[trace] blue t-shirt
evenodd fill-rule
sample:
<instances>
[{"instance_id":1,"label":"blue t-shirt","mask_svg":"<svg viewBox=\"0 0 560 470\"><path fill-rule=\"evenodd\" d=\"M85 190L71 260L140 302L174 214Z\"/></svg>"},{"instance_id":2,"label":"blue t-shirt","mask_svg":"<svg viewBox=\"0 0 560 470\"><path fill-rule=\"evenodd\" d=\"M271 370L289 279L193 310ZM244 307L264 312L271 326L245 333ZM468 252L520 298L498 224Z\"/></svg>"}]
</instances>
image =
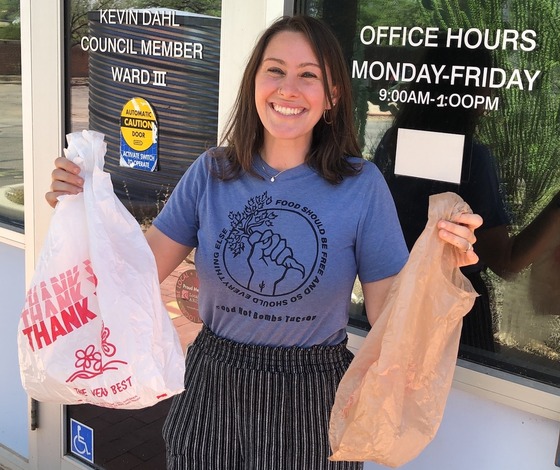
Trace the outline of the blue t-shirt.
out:
<instances>
[{"instance_id":1,"label":"blue t-shirt","mask_svg":"<svg viewBox=\"0 0 560 470\"><path fill-rule=\"evenodd\" d=\"M338 186L328 183L306 164L284 171L271 182L270 176L278 173L257 157L256 169L265 179L245 174L235 180L223 181L215 177L211 169L217 162L206 152L192 164L180 181L162 211L153 222L158 229L178 243L196 248L195 262L199 279L199 313L202 320L216 335L242 343L272 346L336 345L345 338L352 289L357 274L362 282L371 282L397 274L407 260L408 254L391 195L379 170L371 163L355 158L355 163L363 163L363 170L356 176L346 177Z\"/></svg>"}]
</instances>

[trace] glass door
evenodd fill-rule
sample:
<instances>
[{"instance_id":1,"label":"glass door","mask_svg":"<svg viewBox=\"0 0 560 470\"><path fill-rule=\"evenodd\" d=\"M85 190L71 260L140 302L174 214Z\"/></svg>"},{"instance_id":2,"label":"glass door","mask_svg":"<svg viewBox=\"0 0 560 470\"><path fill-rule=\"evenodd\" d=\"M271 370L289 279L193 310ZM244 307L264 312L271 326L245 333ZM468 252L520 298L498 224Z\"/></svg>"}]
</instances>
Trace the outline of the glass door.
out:
<instances>
[{"instance_id":1,"label":"glass door","mask_svg":"<svg viewBox=\"0 0 560 470\"><path fill-rule=\"evenodd\" d=\"M118 0L91 2L67 0L65 52L67 60L66 73L67 133L89 129L103 133L108 147L104 169L110 173L115 192L143 229L148 228L178 181L193 160L209 146L217 144L217 136L220 42L220 0L189 2L189 8L177 7L178 1L161 1L153 8L154 2ZM116 410L89 405L65 406L65 453L89 467L108 469L165 469L165 451L161 430L170 405L170 399L140 410ZM163 300L184 346L194 338L200 327L196 318L197 283L193 260L190 256L162 285Z\"/></svg>"}]
</instances>

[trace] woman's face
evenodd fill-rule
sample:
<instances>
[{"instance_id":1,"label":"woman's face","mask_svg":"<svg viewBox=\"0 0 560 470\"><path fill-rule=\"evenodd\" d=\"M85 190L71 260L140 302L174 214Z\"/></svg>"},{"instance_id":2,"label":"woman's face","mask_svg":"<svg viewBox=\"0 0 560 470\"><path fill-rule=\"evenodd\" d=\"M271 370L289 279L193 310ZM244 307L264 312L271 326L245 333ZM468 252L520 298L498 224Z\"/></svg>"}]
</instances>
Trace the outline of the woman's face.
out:
<instances>
[{"instance_id":1,"label":"woman's face","mask_svg":"<svg viewBox=\"0 0 560 470\"><path fill-rule=\"evenodd\" d=\"M297 32L284 31L277 34L271 39L263 55L263 59L255 77L255 96L256 108L265 130L265 144L281 141L299 144L309 147L311 141L313 128L322 116L325 109L330 107L326 98L322 75L318 60L304 35Z\"/></svg>"}]
</instances>

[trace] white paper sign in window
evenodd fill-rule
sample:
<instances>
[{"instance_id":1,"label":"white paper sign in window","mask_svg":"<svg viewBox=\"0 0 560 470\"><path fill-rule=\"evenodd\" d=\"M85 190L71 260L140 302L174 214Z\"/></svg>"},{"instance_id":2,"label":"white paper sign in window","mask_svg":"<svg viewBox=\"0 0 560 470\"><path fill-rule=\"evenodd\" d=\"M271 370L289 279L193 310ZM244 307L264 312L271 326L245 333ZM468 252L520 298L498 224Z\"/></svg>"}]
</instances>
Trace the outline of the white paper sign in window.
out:
<instances>
[{"instance_id":1,"label":"white paper sign in window","mask_svg":"<svg viewBox=\"0 0 560 470\"><path fill-rule=\"evenodd\" d=\"M400 128L398 132L395 162L395 174L448 182L460 184L465 135Z\"/></svg>"}]
</instances>

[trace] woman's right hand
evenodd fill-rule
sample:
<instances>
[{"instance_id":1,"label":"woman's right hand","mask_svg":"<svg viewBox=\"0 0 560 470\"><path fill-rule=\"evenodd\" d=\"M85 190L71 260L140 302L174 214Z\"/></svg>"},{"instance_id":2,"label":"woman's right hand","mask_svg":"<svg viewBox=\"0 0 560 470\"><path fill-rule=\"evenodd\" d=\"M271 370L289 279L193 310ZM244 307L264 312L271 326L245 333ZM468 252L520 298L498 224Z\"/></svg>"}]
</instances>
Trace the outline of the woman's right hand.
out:
<instances>
[{"instance_id":1,"label":"woman's right hand","mask_svg":"<svg viewBox=\"0 0 560 470\"><path fill-rule=\"evenodd\" d=\"M78 194L83 191L83 178L79 177L80 167L71 161L64 157L60 157L55 160L55 168L52 173L51 191L45 194L45 198L51 207L55 207L58 201L58 197L62 195L74 194Z\"/></svg>"}]
</instances>

